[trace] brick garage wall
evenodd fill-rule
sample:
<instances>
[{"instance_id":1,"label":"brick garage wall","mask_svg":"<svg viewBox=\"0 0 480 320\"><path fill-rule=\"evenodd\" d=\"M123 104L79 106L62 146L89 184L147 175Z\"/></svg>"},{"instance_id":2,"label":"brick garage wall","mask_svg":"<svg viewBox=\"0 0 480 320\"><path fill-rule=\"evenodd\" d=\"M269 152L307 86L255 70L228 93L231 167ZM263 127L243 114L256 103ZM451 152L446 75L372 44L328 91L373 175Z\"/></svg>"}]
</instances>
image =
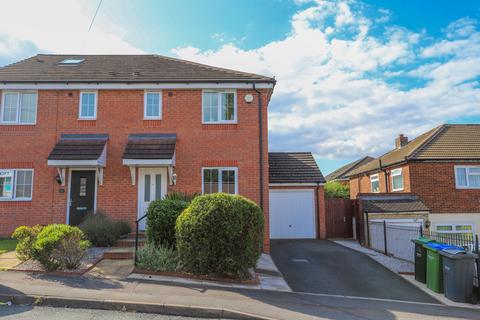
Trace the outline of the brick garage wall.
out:
<instances>
[{"instance_id":1,"label":"brick garage wall","mask_svg":"<svg viewBox=\"0 0 480 320\"><path fill-rule=\"evenodd\" d=\"M316 228L317 232L317 238L324 239L326 238L326 216L325 197L324 186L322 185L317 188L316 186L270 186L270 189L277 190L300 189L312 189L315 195L316 217L317 224ZM318 202L318 207L316 206Z\"/></svg>"},{"instance_id":2,"label":"brick garage wall","mask_svg":"<svg viewBox=\"0 0 480 320\"><path fill-rule=\"evenodd\" d=\"M385 173L386 172L380 171L378 172L368 173L368 175L363 175L350 178L350 199L356 199L359 193L371 193L371 189L370 178L371 175L378 174L379 176L380 193L384 193L387 192ZM410 173L410 169L408 164L406 165L388 167L386 170L388 178L388 184L389 192L391 192L392 186L392 182L391 171L395 169L401 168L402 169L404 189L401 191L395 191L398 192L411 192Z\"/></svg>"},{"instance_id":3,"label":"brick garage wall","mask_svg":"<svg viewBox=\"0 0 480 320\"><path fill-rule=\"evenodd\" d=\"M62 133L109 133L107 149L107 164L104 170L104 184L97 189L97 207L116 219L124 219L132 223L136 219L138 185L132 186L128 167L122 165L121 158L130 133L177 133L176 161L177 186L168 186L168 191L201 192L201 167L213 164L219 166L237 164L239 179L238 183L239 193L256 202L260 203L259 168L259 135L257 98L250 104L244 103L244 96L248 93L258 96L253 90L237 90L237 125L202 125L202 90L162 90L162 121L143 121L143 90L98 90L97 120L90 121L78 120L79 90L38 90L37 124L32 126L12 126L0 125L0 168L34 168L33 200L29 202L0 202L0 236L7 236L19 225L62 223L66 221L67 186L61 187L55 181L56 169L47 166L47 158ZM268 137L267 108L270 90L263 90L263 135L264 199L263 204L266 222L265 233L265 250L269 249L268 206Z\"/></svg>"},{"instance_id":4,"label":"brick garage wall","mask_svg":"<svg viewBox=\"0 0 480 320\"><path fill-rule=\"evenodd\" d=\"M454 167L456 165L480 165L480 162L476 163L444 162L435 163L431 162L418 162L410 164L410 171L412 182L412 193L420 196L424 203L430 208L432 213L480 213L480 189L456 189Z\"/></svg>"}]
</instances>

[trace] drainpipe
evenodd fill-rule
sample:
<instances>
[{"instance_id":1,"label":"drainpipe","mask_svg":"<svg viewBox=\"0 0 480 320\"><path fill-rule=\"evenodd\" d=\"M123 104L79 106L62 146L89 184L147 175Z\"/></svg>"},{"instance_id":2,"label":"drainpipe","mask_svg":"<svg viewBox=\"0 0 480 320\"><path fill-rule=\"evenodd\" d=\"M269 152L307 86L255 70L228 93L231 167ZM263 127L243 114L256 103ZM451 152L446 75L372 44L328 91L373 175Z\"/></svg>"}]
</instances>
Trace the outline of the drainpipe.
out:
<instances>
[{"instance_id":1,"label":"drainpipe","mask_svg":"<svg viewBox=\"0 0 480 320\"><path fill-rule=\"evenodd\" d=\"M385 183L386 193L390 192L389 191L389 179L388 177L387 170L382 168L382 162L380 158L379 162L380 170L384 173L385 179Z\"/></svg>"},{"instance_id":2,"label":"drainpipe","mask_svg":"<svg viewBox=\"0 0 480 320\"><path fill-rule=\"evenodd\" d=\"M260 206L263 211L264 197L264 189L263 154L263 123L262 100L262 93L258 90L257 90L254 82L252 84L253 86L253 90L257 93L258 97L258 112L259 134L259 153L260 151L259 160L259 170L260 178L259 182L260 186Z\"/></svg>"}]
</instances>

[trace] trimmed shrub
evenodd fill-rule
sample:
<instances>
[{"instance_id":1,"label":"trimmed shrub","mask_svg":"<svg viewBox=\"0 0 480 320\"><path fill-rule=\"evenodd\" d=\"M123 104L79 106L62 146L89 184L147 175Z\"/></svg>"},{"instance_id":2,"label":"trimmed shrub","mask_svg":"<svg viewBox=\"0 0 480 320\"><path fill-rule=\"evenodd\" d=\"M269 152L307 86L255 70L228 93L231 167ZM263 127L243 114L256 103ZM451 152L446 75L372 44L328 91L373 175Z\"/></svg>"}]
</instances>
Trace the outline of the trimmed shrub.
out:
<instances>
[{"instance_id":1,"label":"trimmed shrub","mask_svg":"<svg viewBox=\"0 0 480 320\"><path fill-rule=\"evenodd\" d=\"M115 222L119 236L125 236L131 233L132 229L131 226L127 221L123 220L119 220Z\"/></svg>"},{"instance_id":2,"label":"trimmed shrub","mask_svg":"<svg viewBox=\"0 0 480 320\"><path fill-rule=\"evenodd\" d=\"M36 240L37 236L43 228L44 226L36 225L32 227L25 226L21 226L15 229L14 233L12 234L12 238L18 240L15 251L16 251L16 256L22 261L30 260L33 256L33 245Z\"/></svg>"},{"instance_id":3,"label":"trimmed shrub","mask_svg":"<svg viewBox=\"0 0 480 320\"><path fill-rule=\"evenodd\" d=\"M171 247L175 246L175 226L177 218L181 213L181 212L187 208L188 203L182 200L170 200L156 200L150 203L147 213L147 228L146 233L148 242L158 246L159 245L165 245Z\"/></svg>"},{"instance_id":4,"label":"trimmed shrub","mask_svg":"<svg viewBox=\"0 0 480 320\"><path fill-rule=\"evenodd\" d=\"M164 199L167 200L179 200L187 202L191 202L194 198L200 195L199 193L191 193L193 194L183 192L175 191L173 192L169 192L165 195Z\"/></svg>"},{"instance_id":5,"label":"trimmed shrub","mask_svg":"<svg viewBox=\"0 0 480 320\"><path fill-rule=\"evenodd\" d=\"M116 223L108 217L102 212L97 212L97 213L88 215L84 221L78 226L85 234L87 238L92 244L94 246L100 247L104 247L113 246L119 238L119 229Z\"/></svg>"},{"instance_id":6,"label":"trimmed shrub","mask_svg":"<svg viewBox=\"0 0 480 320\"><path fill-rule=\"evenodd\" d=\"M85 257L87 249L89 245L88 241L83 240L83 236L79 232L75 232L65 237L52 252L51 257L53 261L57 261L59 269L66 270L71 270L76 269L80 266L81 260Z\"/></svg>"},{"instance_id":7,"label":"trimmed shrub","mask_svg":"<svg viewBox=\"0 0 480 320\"><path fill-rule=\"evenodd\" d=\"M72 264L68 261L75 261L76 258L70 256L71 247L77 247L73 255L78 257L78 251L85 251L89 247L89 242L85 240L83 232L77 227L61 224L53 224L45 227L42 230L38 235L33 247L33 258L41 263L47 271L52 271L56 270L60 267L70 267Z\"/></svg>"},{"instance_id":8,"label":"trimmed shrub","mask_svg":"<svg viewBox=\"0 0 480 320\"><path fill-rule=\"evenodd\" d=\"M349 184L344 184L337 181L330 181L325 184L324 188L326 197L329 198L342 198L349 199L350 197L350 188Z\"/></svg>"},{"instance_id":9,"label":"trimmed shrub","mask_svg":"<svg viewBox=\"0 0 480 320\"><path fill-rule=\"evenodd\" d=\"M196 197L189 206L177 219L176 230L177 248L182 266L187 271L197 274L216 274L229 277L240 278L248 276L248 269L254 267L260 255L263 237L263 215L261 209L253 202L241 196L218 193Z\"/></svg>"},{"instance_id":10,"label":"trimmed shrub","mask_svg":"<svg viewBox=\"0 0 480 320\"><path fill-rule=\"evenodd\" d=\"M178 270L178 265L179 261L177 252L173 248L163 245L157 246L148 243L138 250L137 256L138 258L138 266L141 268L154 271L169 271L173 272Z\"/></svg>"}]
</instances>

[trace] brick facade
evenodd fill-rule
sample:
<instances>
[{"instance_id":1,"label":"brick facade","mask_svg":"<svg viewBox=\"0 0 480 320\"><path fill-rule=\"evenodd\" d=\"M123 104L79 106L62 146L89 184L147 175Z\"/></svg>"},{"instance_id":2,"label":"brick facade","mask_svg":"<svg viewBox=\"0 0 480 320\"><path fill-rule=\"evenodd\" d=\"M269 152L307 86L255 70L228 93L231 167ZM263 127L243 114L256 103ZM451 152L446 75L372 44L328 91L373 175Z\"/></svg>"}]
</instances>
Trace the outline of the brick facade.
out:
<instances>
[{"instance_id":1,"label":"brick facade","mask_svg":"<svg viewBox=\"0 0 480 320\"><path fill-rule=\"evenodd\" d=\"M34 176L32 201L0 201L0 236L8 236L19 225L66 223L68 180L64 188L55 181L56 169L47 166L47 157L63 133L105 133L109 135L107 146L107 164L105 168L103 185L97 187L97 207L116 219L125 219L133 223L137 216L138 185L131 186L129 167L122 165L122 155L130 133L177 133L176 162L177 185L168 187L168 191L202 192L201 166L216 166L237 164L238 170L238 193L260 203L259 174L259 132L257 94L254 90L237 89L237 124L219 125L202 125L202 90L163 89L162 94L162 120L143 120L144 90L98 90L97 120L78 120L80 90L38 90L37 125L0 125L0 168L34 168ZM271 90L262 89L263 97L263 158L264 178L263 188L264 196L263 205L265 217L265 251L269 249L268 196L268 138L267 107ZM243 100L246 93L254 95L254 102L248 104Z\"/></svg>"}]
</instances>

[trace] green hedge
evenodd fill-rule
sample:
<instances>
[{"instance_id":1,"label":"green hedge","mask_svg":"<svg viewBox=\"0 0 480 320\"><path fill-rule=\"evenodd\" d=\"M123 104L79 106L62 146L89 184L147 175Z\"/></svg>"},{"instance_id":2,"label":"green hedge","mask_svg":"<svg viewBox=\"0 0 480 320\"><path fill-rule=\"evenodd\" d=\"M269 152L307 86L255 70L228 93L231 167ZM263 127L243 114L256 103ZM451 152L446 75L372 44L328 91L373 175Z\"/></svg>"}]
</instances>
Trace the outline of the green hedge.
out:
<instances>
[{"instance_id":1,"label":"green hedge","mask_svg":"<svg viewBox=\"0 0 480 320\"><path fill-rule=\"evenodd\" d=\"M176 230L177 248L182 266L185 270L198 274L216 274L231 277L239 278L248 276L248 269L254 267L261 253L263 237L263 215L261 209L253 202L241 196L220 193L196 197L189 206L177 219Z\"/></svg>"},{"instance_id":2,"label":"green hedge","mask_svg":"<svg viewBox=\"0 0 480 320\"><path fill-rule=\"evenodd\" d=\"M16 251L16 255L21 261L25 261L31 259L33 255L34 244L37 238L37 236L42 230L44 226L38 225L32 226L34 227L22 226L16 228L11 237L18 240L15 250Z\"/></svg>"},{"instance_id":3,"label":"green hedge","mask_svg":"<svg viewBox=\"0 0 480 320\"><path fill-rule=\"evenodd\" d=\"M150 203L147 213L147 228L146 233L148 242L156 246L163 245L170 247L174 247L175 243L175 226L177 218L188 206L188 202L181 200L172 200L167 199L163 200L156 200Z\"/></svg>"},{"instance_id":4,"label":"green hedge","mask_svg":"<svg viewBox=\"0 0 480 320\"><path fill-rule=\"evenodd\" d=\"M115 221L111 219L105 214L101 212L96 212L98 213L88 215L84 221L78 226L85 234L88 240L95 246L100 247L104 247L113 246L122 234L120 233L124 233L128 234L131 230L127 222L121 221Z\"/></svg>"}]
</instances>

